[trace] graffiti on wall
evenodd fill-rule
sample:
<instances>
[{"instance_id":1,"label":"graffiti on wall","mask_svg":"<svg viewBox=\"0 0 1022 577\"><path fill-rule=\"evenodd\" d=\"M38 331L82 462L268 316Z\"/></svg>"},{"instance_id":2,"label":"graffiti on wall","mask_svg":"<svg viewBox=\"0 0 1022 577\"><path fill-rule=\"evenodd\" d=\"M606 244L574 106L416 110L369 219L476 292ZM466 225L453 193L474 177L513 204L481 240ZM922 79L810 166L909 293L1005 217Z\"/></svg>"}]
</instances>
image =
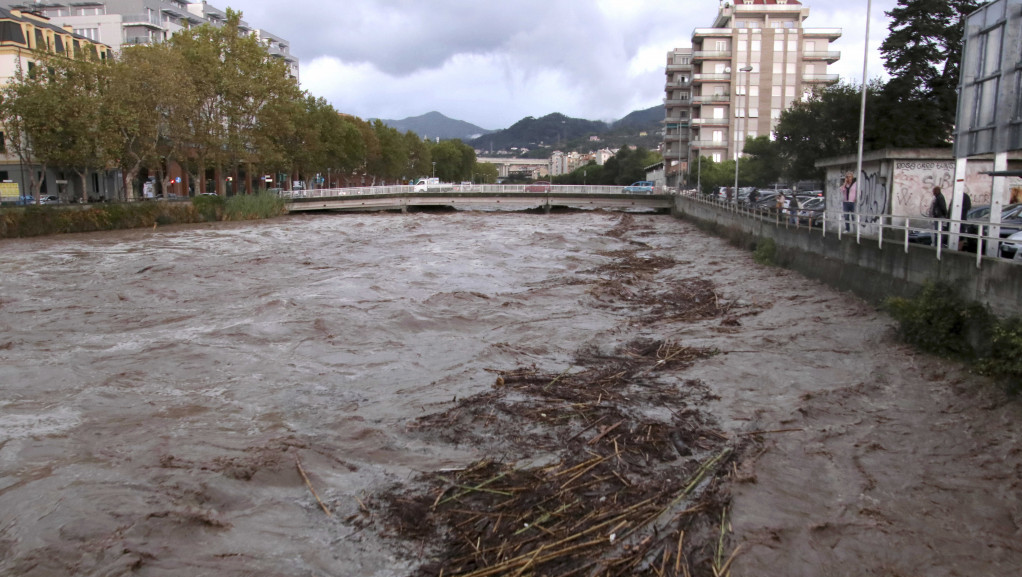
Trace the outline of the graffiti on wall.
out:
<instances>
[{"instance_id":1,"label":"graffiti on wall","mask_svg":"<svg viewBox=\"0 0 1022 577\"><path fill-rule=\"evenodd\" d=\"M860 176L857 180L857 192L856 211L862 215L862 224L876 223L880 220L880 216L886 214L890 199L890 191L887 178L877 168L864 166ZM835 192L827 195L827 209L830 214L839 214L843 211L840 187L844 181L844 173L856 171L854 166L835 171L828 171L827 190Z\"/></svg>"},{"instance_id":2,"label":"graffiti on wall","mask_svg":"<svg viewBox=\"0 0 1022 577\"><path fill-rule=\"evenodd\" d=\"M947 199L953 195L955 166L954 161L898 161L895 163L894 178L896 192L892 209L892 215L909 217L928 216L933 197L932 189L939 186Z\"/></svg>"},{"instance_id":3,"label":"graffiti on wall","mask_svg":"<svg viewBox=\"0 0 1022 577\"><path fill-rule=\"evenodd\" d=\"M858 185L857 211L863 215L863 221L867 223L874 223L879 221L881 216L887 213L887 207L890 199L888 191L887 179L878 172L868 172L863 169Z\"/></svg>"}]
</instances>

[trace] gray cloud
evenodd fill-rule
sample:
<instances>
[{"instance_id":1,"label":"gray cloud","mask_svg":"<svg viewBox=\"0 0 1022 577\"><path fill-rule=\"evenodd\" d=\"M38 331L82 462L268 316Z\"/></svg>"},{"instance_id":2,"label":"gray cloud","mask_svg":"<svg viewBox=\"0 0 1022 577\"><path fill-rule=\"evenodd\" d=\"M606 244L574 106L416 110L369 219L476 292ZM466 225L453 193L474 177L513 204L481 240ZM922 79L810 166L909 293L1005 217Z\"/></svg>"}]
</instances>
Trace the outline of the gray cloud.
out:
<instances>
[{"instance_id":1,"label":"gray cloud","mask_svg":"<svg viewBox=\"0 0 1022 577\"><path fill-rule=\"evenodd\" d=\"M710 26L718 8L712 0L677 0L670 2L647 0L522 0L515 2L484 3L461 0L350 0L331 2L260 0L234 0L229 6L242 11L247 22L290 40L292 52L301 59L302 86L346 112L365 117L397 118L422 114L433 110L489 128L502 128L525 116L540 116L553 112L591 119L613 119L663 101L665 55L672 47L689 45L693 28ZM865 4L820 0L806 3L812 8L808 27L840 27L845 32L837 47L843 59L830 70L858 83L862 63ZM874 0L870 77L883 73L875 48L887 33L883 12L894 7L896 0Z\"/></svg>"}]
</instances>

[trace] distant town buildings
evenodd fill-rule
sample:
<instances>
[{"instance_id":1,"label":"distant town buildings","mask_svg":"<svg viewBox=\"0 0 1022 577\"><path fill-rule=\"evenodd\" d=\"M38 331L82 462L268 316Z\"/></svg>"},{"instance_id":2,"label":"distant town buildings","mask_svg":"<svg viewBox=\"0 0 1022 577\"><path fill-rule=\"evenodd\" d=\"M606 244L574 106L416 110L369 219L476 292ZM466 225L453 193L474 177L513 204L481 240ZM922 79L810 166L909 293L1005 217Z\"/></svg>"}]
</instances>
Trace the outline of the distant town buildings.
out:
<instances>
[{"instance_id":1,"label":"distant town buildings","mask_svg":"<svg viewBox=\"0 0 1022 577\"><path fill-rule=\"evenodd\" d=\"M59 27L69 26L75 34L109 46L117 53L126 45L162 43L181 30L204 24L220 25L226 20L226 12L205 2L189 2L185 0L94 0L34 1L0 0L0 6L18 10L24 13L34 13L50 19L51 23ZM286 61L293 77L299 78L299 61L290 54L290 43L281 37L241 21L242 32L254 35L266 46L270 54Z\"/></svg>"},{"instance_id":2,"label":"distant town buildings","mask_svg":"<svg viewBox=\"0 0 1022 577\"><path fill-rule=\"evenodd\" d=\"M663 149L667 186L681 186L691 160L700 155L718 162L736 158L747 137L771 136L782 112L794 102L809 95L815 87L837 82L838 76L827 73L827 66L840 59L840 53L831 49L831 44L841 36L840 28L805 28L810 9L797 0L739 0L733 3L721 0L718 14L711 27L693 29L690 48L678 48L667 54L665 97L665 125Z\"/></svg>"}]
</instances>

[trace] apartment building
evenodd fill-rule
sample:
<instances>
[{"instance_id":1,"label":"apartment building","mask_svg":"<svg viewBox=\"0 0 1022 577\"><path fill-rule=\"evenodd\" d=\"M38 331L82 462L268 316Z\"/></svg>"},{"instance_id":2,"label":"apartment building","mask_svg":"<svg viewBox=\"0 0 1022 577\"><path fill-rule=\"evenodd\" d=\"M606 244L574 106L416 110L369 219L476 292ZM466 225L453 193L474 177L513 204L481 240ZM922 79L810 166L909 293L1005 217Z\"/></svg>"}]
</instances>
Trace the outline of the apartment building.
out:
<instances>
[{"instance_id":1,"label":"apartment building","mask_svg":"<svg viewBox=\"0 0 1022 577\"><path fill-rule=\"evenodd\" d=\"M839 76L827 73L827 67L840 59L840 52L830 50L841 34L840 28L808 28L803 25L809 16L809 8L796 0L738 0L734 2L721 1L719 12L711 27L694 29L691 40L692 46L687 65L685 49L674 50L668 55L667 116L664 150L669 185L676 185L688 158L707 157L719 162L737 157L746 137L771 136L783 110L812 92L814 88L837 82ZM684 127L686 111L689 125Z\"/></svg>"},{"instance_id":2,"label":"apartment building","mask_svg":"<svg viewBox=\"0 0 1022 577\"><path fill-rule=\"evenodd\" d=\"M56 25L47 19L34 14L0 8L0 84L4 84L13 78L19 69L28 74L37 64L41 53L59 54L71 58L79 58L88 54L99 59L109 58L112 52L110 47L73 33L70 28ZM32 177L50 185L49 190L44 186L43 191L55 190L60 183L53 174L44 175L41 167L23 164L6 145L6 131L0 126L0 201L13 202L29 190L27 184Z\"/></svg>"},{"instance_id":3,"label":"apartment building","mask_svg":"<svg viewBox=\"0 0 1022 577\"><path fill-rule=\"evenodd\" d=\"M665 125L662 152L665 170L672 187L677 185L680 175L686 173L688 169L690 129L692 106L691 96L692 90L692 48L679 48L668 53L666 72Z\"/></svg>"},{"instance_id":4,"label":"apartment building","mask_svg":"<svg viewBox=\"0 0 1022 577\"><path fill-rule=\"evenodd\" d=\"M205 2L190 2L183 0L100 0L60 1L38 0L33 1L17 0L0 0L0 5L26 12L32 12L48 18L57 26L70 26L76 34L107 45L119 52L123 46L164 42L180 30L204 24L221 25L226 19L226 12ZM274 34L251 26L243 20L240 27L243 32L257 37L268 49L270 54L286 61L293 77L299 78L299 60L291 55L289 42Z\"/></svg>"}]
</instances>

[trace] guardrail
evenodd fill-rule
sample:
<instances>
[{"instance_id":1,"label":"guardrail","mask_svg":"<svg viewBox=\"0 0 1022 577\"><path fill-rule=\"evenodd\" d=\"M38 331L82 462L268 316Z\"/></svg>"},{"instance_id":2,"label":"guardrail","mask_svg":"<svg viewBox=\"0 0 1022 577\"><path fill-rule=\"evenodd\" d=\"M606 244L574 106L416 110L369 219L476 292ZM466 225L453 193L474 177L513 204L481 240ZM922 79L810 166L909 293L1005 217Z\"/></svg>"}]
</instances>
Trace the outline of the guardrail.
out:
<instances>
[{"instance_id":1,"label":"guardrail","mask_svg":"<svg viewBox=\"0 0 1022 577\"><path fill-rule=\"evenodd\" d=\"M432 187L428 190L419 192L444 192L498 194L513 194L517 193L528 194L556 193L563 194L623 194L623 186L583 185L543 185L531 184L509 185L481 184L443 184L440 188ZM310 189L290 191L281 191L277 194L284 198L323 198L353 196L414 194L413 185L394 185L387 186Z\"/></svg>"},{"instance_id":2,"label":"guardrail","mask_svg":"<svg viewBox=\"0 0 1022 577\"><path fill-rule=\"evenodd\" d=\"M989 222L930 218L926 217L901 217L850 212L824 211L818 215L791 216L786 207L779 211L774 208L754 208L743 202L728 201L717 197L687 193L686 197L699 202L714 205L727 211L739 214L749 218L772 222L778 226L797 229L818 230L824 238L829 234L836 234L838 238L854 235L856 242L861 244L863 239L876 242L879 248L883 248L884 244L902 246L907 254L911 245L934 246L936 259L941 260L942 253L947 250L962 252L945 245L957 245L960 239L971 239L976 249L976 267L980 268L987 248L995 255L1000 255L1000 249L1005 240L999 233L991 234L992 228L997 226ZM1011 262L1022 265L1022 250L1017 250ZM976 233L965 231L966 226L975 227ZM920 240L930 238L929 244Z\"/></svg>"}]
</instances>

